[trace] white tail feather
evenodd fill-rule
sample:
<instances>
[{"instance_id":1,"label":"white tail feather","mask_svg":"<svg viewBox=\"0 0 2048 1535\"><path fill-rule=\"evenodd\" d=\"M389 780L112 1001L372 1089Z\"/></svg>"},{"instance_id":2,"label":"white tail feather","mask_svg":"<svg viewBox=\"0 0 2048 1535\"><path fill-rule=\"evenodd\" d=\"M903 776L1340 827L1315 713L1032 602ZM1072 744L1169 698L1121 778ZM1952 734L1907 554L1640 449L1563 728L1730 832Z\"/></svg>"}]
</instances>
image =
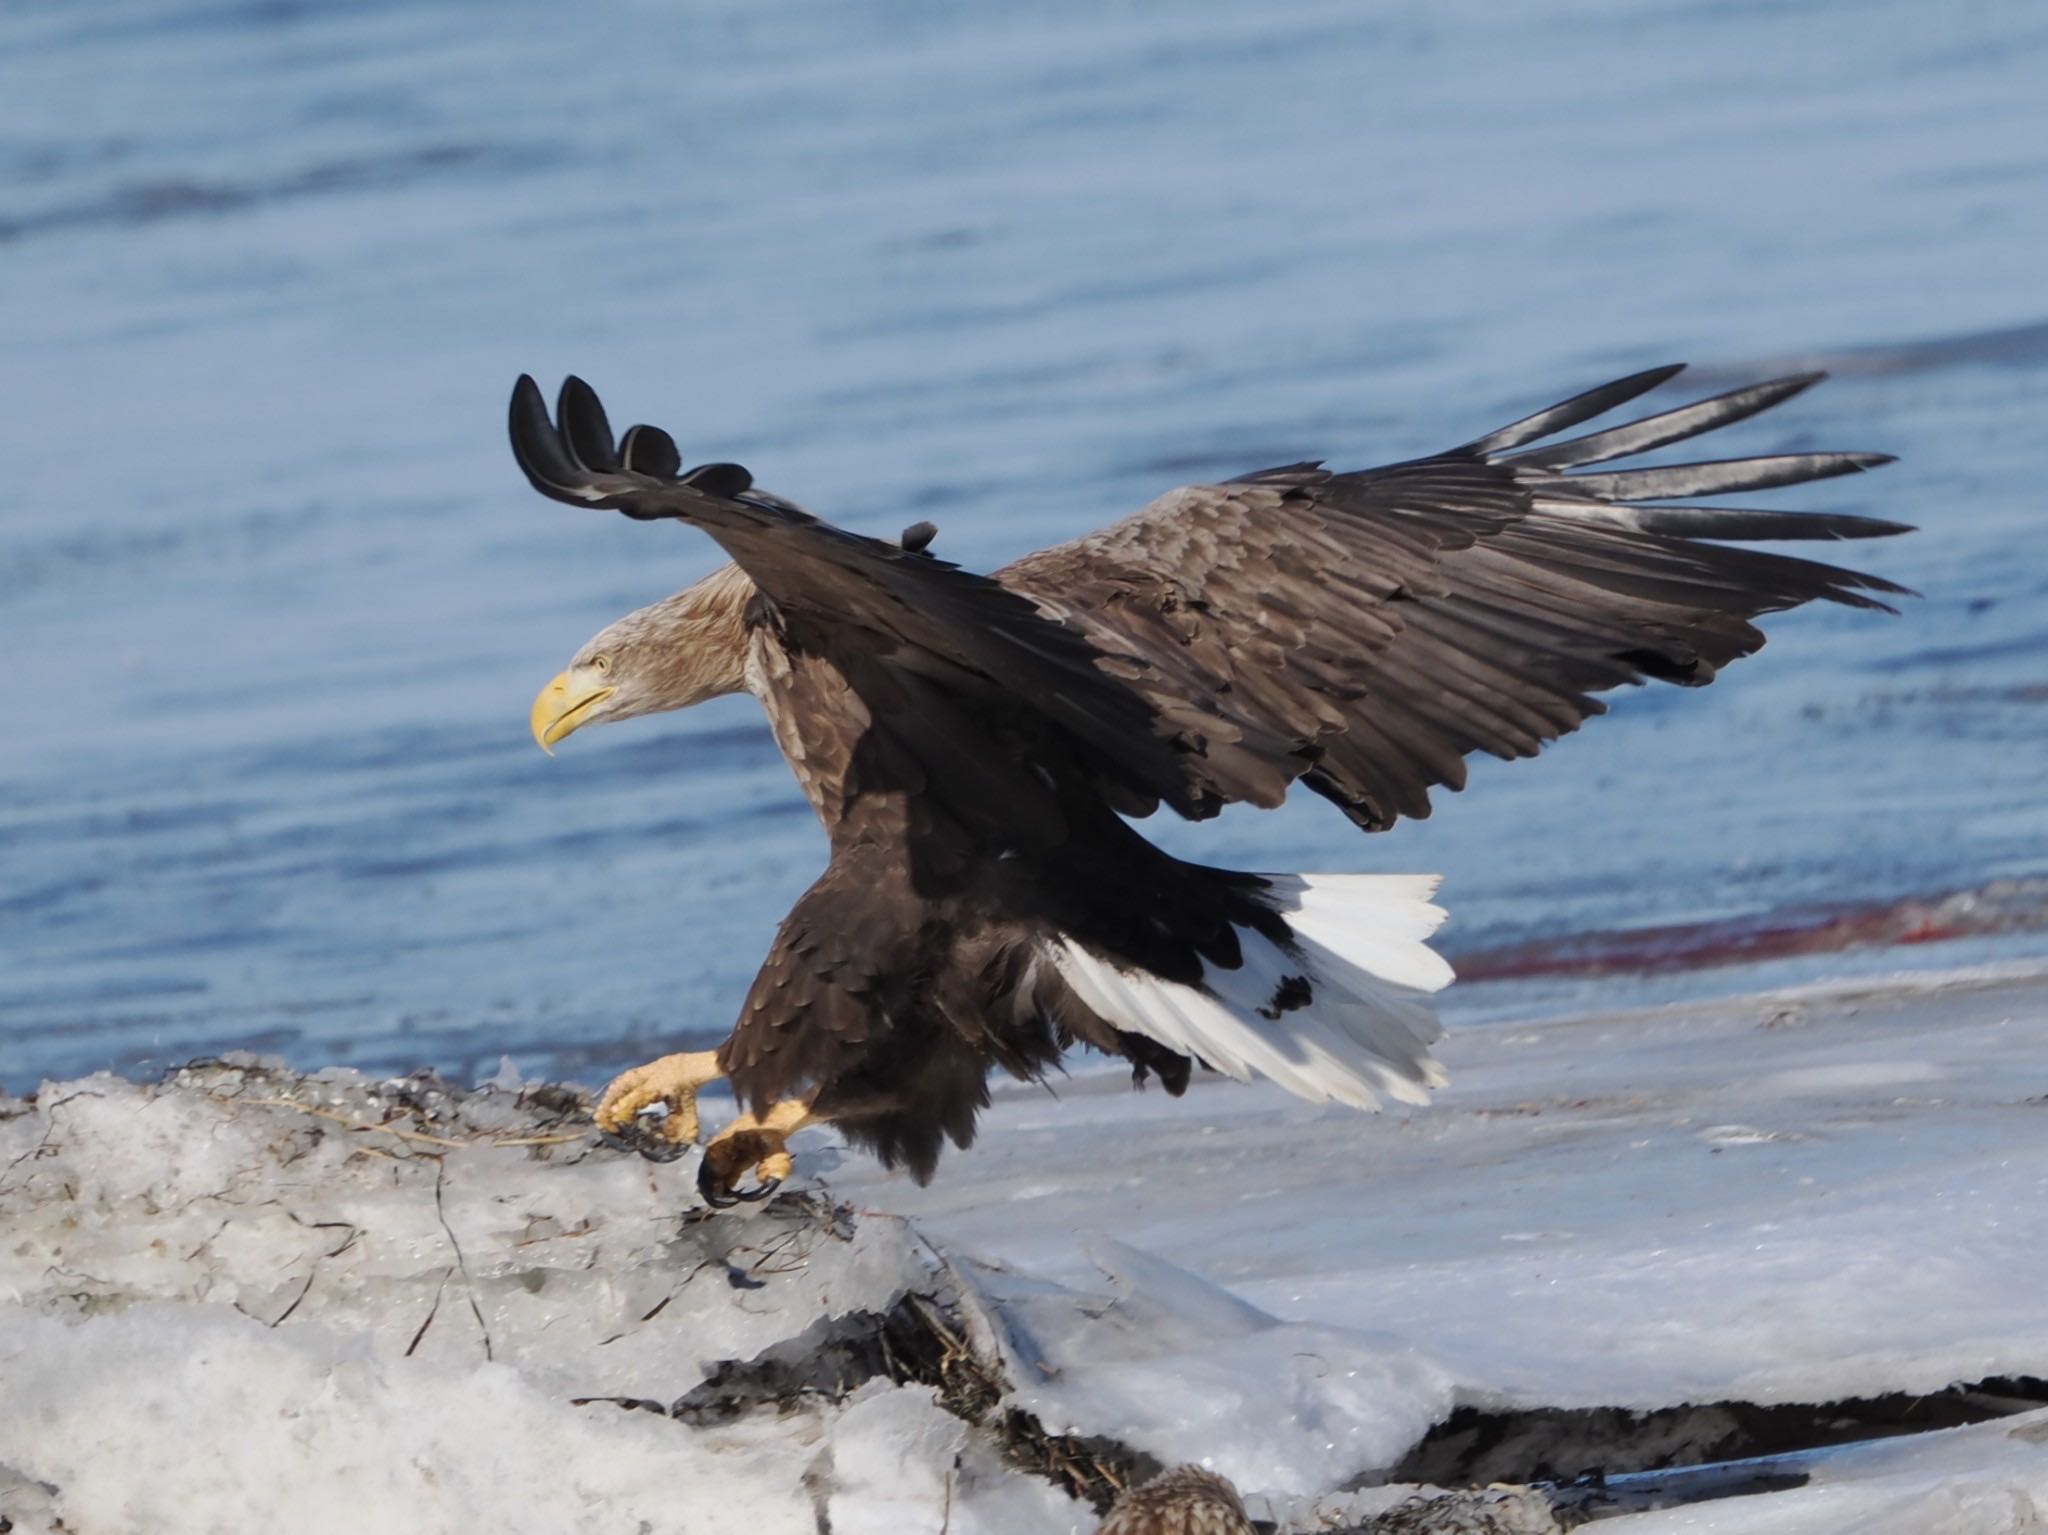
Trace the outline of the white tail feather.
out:
<instances>
[{"instance_id":1,"label":"white tail feather","mask_svg":"<svg viewBox=\"0 0 2048 1535\"><path fill-rule=\"evenodd\" d=\"M1199 988L1121 968L1065 938L1046 951L1076 995L1103 1019L1187 1054L1240 1081L1261 1073L1302 1098L1376 1109L1381 1094L1417 1104L1448 1079L1427 1049L1443 1032L1426 998L1453 979L1451 968L1424 942L1446 915L1430 901L1438 876L1322 875L1266 875L1271 901L1295 934L1291 953L1250 928L1237 928L1244 963L1235 969L1206 966ZM1302 1004L1284 994L1305 981L1310 995Z\"/></svg>"}]
</instances>

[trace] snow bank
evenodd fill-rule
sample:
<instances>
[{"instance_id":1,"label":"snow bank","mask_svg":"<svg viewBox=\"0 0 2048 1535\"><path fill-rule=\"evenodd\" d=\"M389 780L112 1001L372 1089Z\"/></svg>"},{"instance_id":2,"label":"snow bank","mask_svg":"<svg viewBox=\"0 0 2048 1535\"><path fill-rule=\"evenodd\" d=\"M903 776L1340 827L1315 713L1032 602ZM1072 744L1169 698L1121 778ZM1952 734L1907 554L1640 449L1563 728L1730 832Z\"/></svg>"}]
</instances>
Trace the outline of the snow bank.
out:
<instances>
[{"instance_id":1,"label":"snow bank","mask_svg":"<svg viewBox=\"0 0 2048 1535\"><path fill-rule=\"evenodd\" d=\"M541 1386L577 1395L671 1398L699 1384L709 1361L749 1357L787 1336L790 1321L887 1308L924 1273L899 1222L815 1226L677 1222L695 1200L684 1173L591 1149L587 1127L565 1099L555 1111L522 1112L516 1095L492 1090L458 1100L438 1088L381 1093L349 1072L309 1078L222 1066L184 1071L167 1091L102 1076L44 1089L34 1110L0 1125L0 1188L11 1240L0 1256L0 1298L36 1314L85 1317L151 1300L220 1306L262 1326L319 1324L362 1337L381 1356L465 1364L500 1361ZM772 1281L776 1305L747 1307L734 1298Z\"/></svg>"},{"instance_id":2,"label":"snow bank","mask_svg":"<svg viewBox=\"0 0 2048 1535\"><path fill-rule=\"evenodd\" d=\"M161 1089L100 1077L44 1088L34 1105L0 1104L0 1403L2 1512L24 1531L61 1525L76 1535L292 1528L302 1531L669 1531L815 1534L822 1513L839 1531L951 1529L1062 1532L1093 1526L1091 1513L1048 1485L1009 1470L925 1389L876 1380L843 1404L821 1397L793 1412L685 1422L592 1397L670 1402L692 1395L721 1360L744 1360L839 1318L884 1313L931 1275L901 1220L847 1220L816 1201L788 1200L749 1219L691 1220L687 1172L593 1149L572 1099L499 1090L463 1096L415 1083L384 1090L345 1072L304 1079L247 1065L191 1069Z\"/></svg>"},{"instance_id":3,"label":"snow bank","mask_svg":"<svg viewBox=\"0 0 2048 1535\"><path fill-rule=\"evenodd\" d=\"M690 1436L651 1416L576 1409L510 1365L380 1357L366 1337L316 1323L276 1330L226 1307L149 1305L71 1320L37 1317L0 1322L0 1414L5 1416L8 1461L54 1488L66 1527L85 1532L296 1528L312 1532L459 1529L598 1531L632 1527L635 1518L711 1531L814 1530L811 1504L793 1479L765 1474L787 1449L754 1433Z\"/></svg>"}]
</instances>

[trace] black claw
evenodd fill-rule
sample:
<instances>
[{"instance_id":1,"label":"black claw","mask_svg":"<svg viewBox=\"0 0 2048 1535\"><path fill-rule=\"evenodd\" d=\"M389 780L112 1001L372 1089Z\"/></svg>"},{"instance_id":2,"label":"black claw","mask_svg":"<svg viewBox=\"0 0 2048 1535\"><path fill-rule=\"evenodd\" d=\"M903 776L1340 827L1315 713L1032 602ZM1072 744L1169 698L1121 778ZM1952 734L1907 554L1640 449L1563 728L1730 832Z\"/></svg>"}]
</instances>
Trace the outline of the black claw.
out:
<instances>
[{"instance_id":1,"label":"black claw","mask_svg":"<svg viewBox=\"0 0 2048 1535\"><path fill-rule=\"evenodd\" d=\"M673 1162L684 1156L690 1148L689 1144L674 1141L652 1131L635 1121L623 1130L599 1132L596 1138L599 1144L613 1150L635 1153L648 1160L659 1163Z\"/></svg>"},{"instance_id":2,"label":"black claw","mask_svg":"<svg viewBox=\"0 0 2048 1535\"><path fill-rule=\"evenodd\" d=\"M713 1175L710 1160L708 1156L700 1165L696 1179L699 1193L707 1205L715 1209L731 1208L740 1202L739 1196L722 1189Z\"/></svg>"},{"instance_id":3,"label":"black claw","mask_svg":"<svg viewBox=\"0 0 2048 1535\"><path fill-rule=\"evenodd\" d=\"M783 1182L780 1178L766 1180L756 1188L744 1190L734 1187L725 1187L714 1177L711 1160L707 1157L700 1165L696 1180L700 1195L708 1206L715 1209L729 1209L741 1203L757 1203L767 1200L775 1194Z\"/></svg>"}]
</instances>

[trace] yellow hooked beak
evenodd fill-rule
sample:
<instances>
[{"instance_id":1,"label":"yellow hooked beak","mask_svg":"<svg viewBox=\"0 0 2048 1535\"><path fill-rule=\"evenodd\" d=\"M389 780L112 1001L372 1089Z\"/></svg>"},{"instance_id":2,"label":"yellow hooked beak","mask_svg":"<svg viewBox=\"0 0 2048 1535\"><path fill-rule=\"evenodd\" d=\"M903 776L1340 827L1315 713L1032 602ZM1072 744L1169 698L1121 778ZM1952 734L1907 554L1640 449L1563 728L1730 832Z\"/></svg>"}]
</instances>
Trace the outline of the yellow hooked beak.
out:
<instances>
[{"instance_id":1,"label":"yellow hooked beak","mask_svg":"<svg viewBox=\"0 0 2048 1535\"><path fill-rule=\"evenodd\" d=\"M603 681L602 674L588 668L577 668L559 674L542 689L533 703L530 718L533 735L542 749L551 755L553 745L568 736L588 720L592 711L617 690Z\"/></svg>"}]
</instances>

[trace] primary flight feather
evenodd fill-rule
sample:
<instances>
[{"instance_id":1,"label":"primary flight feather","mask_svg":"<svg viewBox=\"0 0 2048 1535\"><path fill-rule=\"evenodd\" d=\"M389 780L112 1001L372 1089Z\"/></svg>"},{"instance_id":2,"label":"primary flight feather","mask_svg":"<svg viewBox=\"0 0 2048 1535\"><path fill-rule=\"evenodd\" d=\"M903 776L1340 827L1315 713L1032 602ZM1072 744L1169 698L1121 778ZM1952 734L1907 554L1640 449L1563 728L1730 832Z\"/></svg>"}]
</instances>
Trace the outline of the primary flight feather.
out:
<instances>
[{"instance_id":1,"label":"primary flight feather","mask_svg":"<svg viewBox=\"0 0 2048 1535\"><path fill-rule=\"evenodd\" d=\"M895 545L830 526L721 463L686 471L667 434L637 425L616 441L595 392L572 376L552 413L530 377L515 387L509 425L516 459L534 486L556 500L695 524L723 546L733 563L598 634L535 701L532 727L545 748L580 727L752 691L832 843L830 864L785 920L728 1039L717 1051L669 1056L617 1078L598 1107L602 1126L626 1134L652 1105L670 1110L641 1143L671 1152L697 1139L696 1091L729 1077L745 1112L707 1146L699 1186L724 1203L751 1167L766 1190L788 1172L787 1135L818 1120L926 1180L946 1140L969 1145L992 1067L1036 1078L1076 1042L1125 1057L1178 1095L1196 1063L1239 1078L1262 1074L1311 1101L1417 1100L1442 1081L1429 998L1452 974L1425 941L1441 919L1432 876L1243 873L1191 864L1158 850L1122 819L1164 806L1201 819L1236 801L1272 807L1299 781L1369 831L1429 813L1431 789L1463 787L1467 754L1526 757L1603 709L1595 693L1644 678L1697 686L1764 643L1754 618L1815 599L1874 609L1903 587L1824 563L1719 542L1863 538L1907 531L1901 524L1854 516L1670 503L1851 474L1890 461L1879 453L1808 453L1586 472L1757 414L1817 382L1815 373L1770 381L1570 439L1561 435L1671 379L1672 366L1605 384L1442 454L1355 473L1306 462L1169 493L1124 521L978 576L923 552L928 528Z\"/></svg>"}]
</instances>

